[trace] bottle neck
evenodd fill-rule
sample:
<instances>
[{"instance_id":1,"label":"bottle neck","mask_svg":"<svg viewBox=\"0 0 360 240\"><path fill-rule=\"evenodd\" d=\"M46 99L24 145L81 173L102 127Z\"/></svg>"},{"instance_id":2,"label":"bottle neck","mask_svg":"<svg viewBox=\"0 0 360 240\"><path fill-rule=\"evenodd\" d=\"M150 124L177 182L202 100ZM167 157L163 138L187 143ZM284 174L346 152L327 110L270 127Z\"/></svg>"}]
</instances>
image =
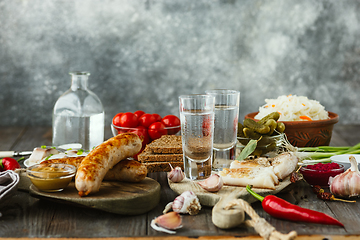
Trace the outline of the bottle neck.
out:
<instances>
[{"instance_id":1,"label":"bottle neck","mask_svg":"<svg viewBox=\"0 0 360 240\"><path fill-rule=\"evenodd\" d=\"M86 72L74 72L70 73L72 81L71 88L72 91L83 90L87 90L88 79L90 74Z\"/></svg>"}]
</instances>

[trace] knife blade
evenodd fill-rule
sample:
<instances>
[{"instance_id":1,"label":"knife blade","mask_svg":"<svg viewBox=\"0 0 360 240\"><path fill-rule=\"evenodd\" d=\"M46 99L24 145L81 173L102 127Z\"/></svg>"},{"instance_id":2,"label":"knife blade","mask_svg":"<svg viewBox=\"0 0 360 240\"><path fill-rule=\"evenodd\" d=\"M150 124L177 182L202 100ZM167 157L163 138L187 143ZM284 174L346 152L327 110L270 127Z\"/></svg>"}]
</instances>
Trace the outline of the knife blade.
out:
<instances>
[{"instance_id":1,"label":"knife blade","mask_svg":"<svg viewBox=\"0 0 360 240\"><path fill-rule=\"evenodd\" d=\"M9 157L19 157L31 155L33 151L0 151L0 158Z\"/></svg>"}]
</instances>

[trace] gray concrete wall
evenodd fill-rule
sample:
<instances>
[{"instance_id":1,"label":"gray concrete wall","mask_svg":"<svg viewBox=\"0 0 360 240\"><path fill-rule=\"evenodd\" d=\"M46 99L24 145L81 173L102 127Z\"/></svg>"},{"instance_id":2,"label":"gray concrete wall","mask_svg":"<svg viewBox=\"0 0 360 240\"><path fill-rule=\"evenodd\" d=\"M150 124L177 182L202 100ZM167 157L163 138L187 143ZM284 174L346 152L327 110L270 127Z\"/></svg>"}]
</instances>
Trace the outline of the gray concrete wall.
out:
<instances>
[{"instance_id":1,"label":"gray concrete wall","mask_svg":"<svg viewBox=\"0 0 360 240\"><path fill-rule=\"evenodd\" d=\"M89 86L101 99L106 111L106 124L110 124L113 115L119 112L142 110L163 115L171 113L178 114L178 96L182 94L201 93L207 89L220 88L236 89L241 91L240 118L264 104L264 98L275 98L281 95L303 95L319 101L330 111L338 113L342 124L360 124L360 2L355 0L303 0L299 1L279 0L128 0L117 1L112 0L1 0L0 5L0 126L19 125L51 125L51 112L56 99L70 87L69 71L78 70L91 72Z\"/></svg>"}]
</instances>

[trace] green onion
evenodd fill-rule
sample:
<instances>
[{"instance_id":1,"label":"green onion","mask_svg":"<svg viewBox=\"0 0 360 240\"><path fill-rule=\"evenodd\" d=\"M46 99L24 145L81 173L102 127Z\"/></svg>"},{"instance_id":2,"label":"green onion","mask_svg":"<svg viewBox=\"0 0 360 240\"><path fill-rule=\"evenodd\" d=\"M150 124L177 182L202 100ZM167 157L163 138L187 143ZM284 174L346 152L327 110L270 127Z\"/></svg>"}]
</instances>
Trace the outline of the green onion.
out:
<instances>
[{"instance_id":1,"label":"green onion","mask_svg":"<svg viewBox=\"0 0 360 240\"><path fill-rule=\"evenodd\" d=\"M49 156L44 159L44 161L47 160L52 156L54 155L52 154L49 155Z\"/></svg>"},{"instance_id":2,"label":"green onion","mask_svg":"<svg viewBox=\"0 0 360 240\"><path fill-rule=\"evenodd\" d=\"M309 163L326 162L330 162L330 157L337 155L346 154L360 154L360 143L357 144L353 146L344 146L336 147L330 146L308 147L298 148L298 150L297 154L303 161L303 163ZM306 160L309 159L310 161Z\"/></svg>"},{"instance_id":3,"label":"green onion","mask_svg":"<svg viewBox=\"0 0 360 240\"><path fill-rule=\"evenodd\" d=\"M79 149L78 151L77 149L77 155L79 155L83 154L84 150L83 149Z\"/></svg>"}]
</instances>

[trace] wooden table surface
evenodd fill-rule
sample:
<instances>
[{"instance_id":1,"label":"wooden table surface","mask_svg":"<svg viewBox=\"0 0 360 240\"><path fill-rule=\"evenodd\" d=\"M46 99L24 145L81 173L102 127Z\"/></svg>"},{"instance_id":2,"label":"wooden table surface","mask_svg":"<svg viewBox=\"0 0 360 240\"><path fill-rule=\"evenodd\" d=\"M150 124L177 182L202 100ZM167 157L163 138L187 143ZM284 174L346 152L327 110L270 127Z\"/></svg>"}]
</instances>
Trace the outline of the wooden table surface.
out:
<instances>
[{"instance_id":1,"label":"wooden table surface","mask_svg":"<svg viewBox=\"0 0 360 240\"><path fill-rule=\"evenodd\" d=\"M177 240L198 238L199 239L261 239L252 228L241 226L228 230L222 230L213 225L211 218L211 207L204 207L199 214L195 216L183 215L183 228L177 231L175 236L153 230L150 226L150 221L161 214L165 205L177 196L169 187L166 178L166 173L153 173L148 176L161 183L161 199L159 205L148 213L136 216L124 216L87 208L83 208L31 197L28 192L19 190L11 197L0 203L0 238L75 238L80 239L93 238L144 239L170 239ZM341 221L346 227L329 226L316 224L291 222L273 218L263 211L259 202L253 203L252 206L260 216L264 218L280 232L285 233L296 230L299 235L297 239L341 239L345 236L349 239L358 239L360 235L360 199L355 203L348 203L319 200L311 190L310 186L304 182L299 182L291 185L287 190L276 195L298 205L326 213ZM51 145L51 127L0 127L0 150L32 150L35 146ZM360 125L335 125L331 145L336 146L345 146L354 145L360 141ZM105 133L106 139L112 136L109 128Z\"/></svg>"}]
</instances>

